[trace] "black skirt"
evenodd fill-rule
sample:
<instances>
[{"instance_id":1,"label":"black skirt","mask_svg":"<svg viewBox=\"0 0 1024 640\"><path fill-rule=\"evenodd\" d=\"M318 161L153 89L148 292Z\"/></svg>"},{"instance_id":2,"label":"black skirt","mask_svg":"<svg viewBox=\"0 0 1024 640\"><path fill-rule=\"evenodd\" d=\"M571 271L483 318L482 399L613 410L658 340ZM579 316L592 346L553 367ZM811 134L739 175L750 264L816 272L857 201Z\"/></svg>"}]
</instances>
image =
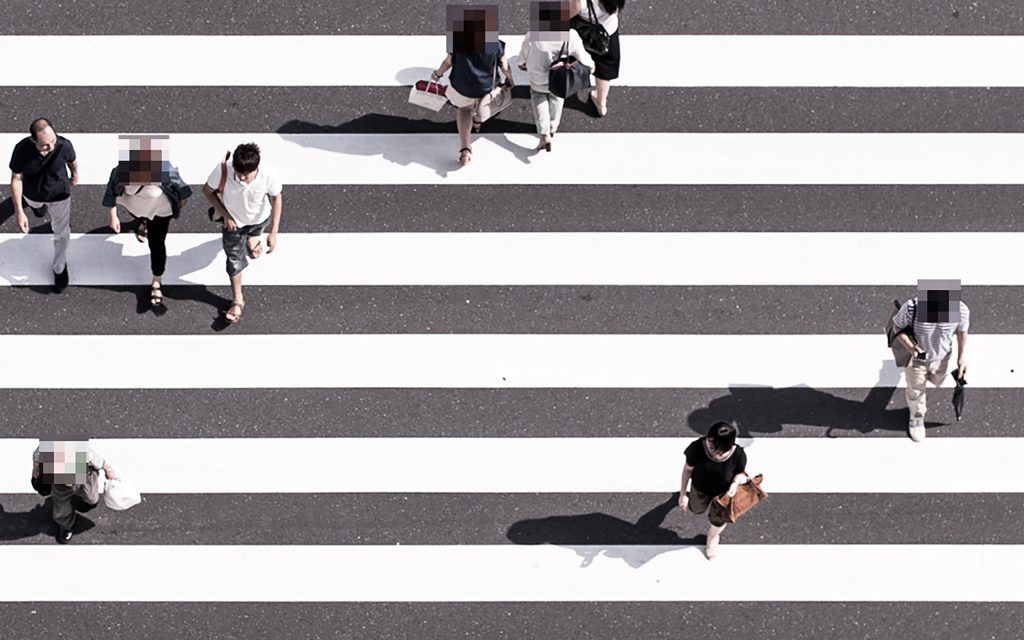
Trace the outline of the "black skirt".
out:
<instances>
[{"instance_id":1,"label":"black skirt","mask_svg":"<svg viewBox=\"0 0 1024 640\"><path fill-rule=\"evenodd\" d=\"M620 51L619 32L617 31L610 36L609 51L604 55L600 56L596 55L592 55L595 65L595 70L594 75L599 79L610 81L619 77Z\"/></svg>"}]
</instances>

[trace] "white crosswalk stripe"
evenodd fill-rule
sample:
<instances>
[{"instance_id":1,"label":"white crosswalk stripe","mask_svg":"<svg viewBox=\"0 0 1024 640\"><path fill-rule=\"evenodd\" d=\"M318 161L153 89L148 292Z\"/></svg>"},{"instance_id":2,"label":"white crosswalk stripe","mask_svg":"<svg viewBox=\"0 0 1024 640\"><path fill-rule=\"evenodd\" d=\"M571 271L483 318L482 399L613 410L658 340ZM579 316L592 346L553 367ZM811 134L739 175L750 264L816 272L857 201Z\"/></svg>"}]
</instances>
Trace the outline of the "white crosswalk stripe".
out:
<instances>
[{"instance_id":1,"label":"white crosswalk stripe","mask_svg":"<svg viewBox=\"0 0 1024 640\"><path fill-rule=\"evenodd\" d=\"M914 532L988 516L974 502L1024 495L1018 422L995 426L997 437L975 437L957 424L917 444L895 431L890 414L902 409L904 381L879 330L890 295L877 300L879 333L790 334L790 310L777 307L740 309L759 330L747 335L701 331L682 313L672 334L452 332L441 312L430 333L302 333L295 328L309 310L274 308L245 311L277 317L278 333L212 335L204 325L170 335L149 335L128 309L103 309L90 288L147 285L150 252L129 233L115 236L100 229L71 237L71 283L91 306L23 333L0 331L0 390L16 394L43 389L52 397L52 420L38 426L41 434L74 427L84 408L62 405L63 390L130 391L133 402L91 443L148 498L140 507L114 515L124 530L83 530L66 549L48 543L50 508L23 513L0 507L0 564L13 579L0 582L1 603L201 603L215 608L234 603L629 603L657 602L802 604L1023 603L1024 539L964 538L961 544L903 544L903 527ZM1024 133L943 130L854 133L831 131L635 132L625 117L599 132L559 131L557 153L533 153L532 126L474 137L474 163L458 169L455 133L279 133L289 114L274 114L275 127L227 132L169 131L171 160L190 184L202 184L226 149L254 140L285 183L285 223L278 249L247 268L245 286L297 290L314 287L787 287L814 298L824 286L912 290L918 277L961 279L970 305L970 287L1017 288L1023 281L1020 227L969 234L916 219L913 232L630 232L626 220L647 205L640 198L621 214L623 228L598 231L467 232L380 230L352 234L340 218L316 233L288 232L288 187L379 187L381 201L395 197L394 187L536 186L539 199L553 186L582 185L609 192L638 185L779 185L955 186L1024 184ZM679 438L639 432L566 437L556 426L459 425L461 437L381 429L371 437L314 437L283 420L263 420L247 403L264 391L280 392L291 409L343 429L354 413L370 414L380 407L289 398L288 393L309 390L430 390L577 391L596 401L612 390L819 391L815 406L788 406L794 395L776 400L783 432L741 437L752 472L762 472L771 498L746 521L730 527L715 562L706 561L701 538L684 539L662 518L651 527L599 510L634 499L640 513L678 488L684 448L706 424L679 424ZM74 52L43 76L31 65L12 65L0 78L0 88L37 92L53 87L401 87L423 77L443 56L443 35L53 35L0 35L0 56L18 60L27 47ZM624 33L622 75L612 90L711 88L1024 88L1024 36L656 34ZM338 496L402 498L400 512L382 515L379 532L344 531L345 544L281 544L291 526L342 530L346 513L310 513L298 522L275 522L258 499ZM1005 328L970 334L970 391L1010 402L1024 387L1024 334ZM881 502L909 496L927 503L882 523L867 543L807 543L786 524L803 516L787 499L834 498L837 516L822 526L824 539L872 515L862 506L865 496ZM219 235L212 226L202 234L173 229L165 286L223 287L226 281ZM7 222L0 236L0 295L50 284L48 233L21 235ZM62 129L78 150L81 188L105 185L118 151L118 132ZM857 404L823 406L832 392L858 395L879 413L850 437L792 437L785 426L829 423L825 415ZM0 436L0 502L35 499L27 475L34 439ZM496 521L476 503L508 493L523 501L592 498L587 514L517 514L519 521ZM246 543L207 544L199 522L226 496L244 503ZM238 415L195 436L190 393L233 393ZM149 398L159 391L181 394L181 428L172 433L149 430ZM388 538L391 519L418 518L432 544ZM91 587L53 580L72 566L100 569L104 580ZM93 333L88 313L125 314L124 331ZM410 408L459 421L469 398L454 398L449 405ZM483 521L513 544L481 543L466 523ZM951 421L946 390L931 395L929 420ZM428 495L455 499L446 513L418 513ZM557 521L535 538L516 539L510 532L546 519ZM0 426L40 412L13 401ZM0 135L0 149L9 149L25 135L11 122ZM768 412L753 395L735 394L733 406ZM586 528L601 518L623 520L609 535ZM175 73L152 74L153 59L174 59ZM171 513L177 499L198 500L199 512ZM706 519L685 515L686 534L704 532ZM100 204L75 198L75 212L93 210L100 226ZM822 299L822 314L843 313L843 300ZM657 104L615 105L615 109L657 113ZM986 309L972 307L975 326L985 326ZM514 56L522 37L502 35ZM763 513L762 532L746 528ZM757 216L737 203L735 216ZM230 63L247 50L247 65ZM186 215L203 215L194 201Z\"/></svg>"}]
</instances>

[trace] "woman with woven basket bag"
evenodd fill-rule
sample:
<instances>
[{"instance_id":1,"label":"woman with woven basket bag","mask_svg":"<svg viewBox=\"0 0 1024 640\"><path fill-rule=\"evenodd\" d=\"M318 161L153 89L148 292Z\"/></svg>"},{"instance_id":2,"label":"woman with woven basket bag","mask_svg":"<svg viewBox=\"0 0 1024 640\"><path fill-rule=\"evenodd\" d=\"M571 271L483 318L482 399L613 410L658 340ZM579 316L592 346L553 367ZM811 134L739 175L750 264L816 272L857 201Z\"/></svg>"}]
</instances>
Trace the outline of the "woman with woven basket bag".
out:
<instances>
[{"instance_id":1,"label":"woman with woven basket bag","mask_svg":"<svg viewBox=\"0 0 1024 640\"><path fill-rule=\"evenodd\" d=\"M679 507L697 514L708 512L709 526L706 545L706 555L709 560L715 557L720 537L729 520L721 504L714 499L718 496L734 496L739 486L748 482L749 478L745 473L747 460L743 447L736 444L737 428L726 422L719 421L711 425L706 437L695 440L684 450L686 461L682 474Z\"/></svg>"}]
</instances>

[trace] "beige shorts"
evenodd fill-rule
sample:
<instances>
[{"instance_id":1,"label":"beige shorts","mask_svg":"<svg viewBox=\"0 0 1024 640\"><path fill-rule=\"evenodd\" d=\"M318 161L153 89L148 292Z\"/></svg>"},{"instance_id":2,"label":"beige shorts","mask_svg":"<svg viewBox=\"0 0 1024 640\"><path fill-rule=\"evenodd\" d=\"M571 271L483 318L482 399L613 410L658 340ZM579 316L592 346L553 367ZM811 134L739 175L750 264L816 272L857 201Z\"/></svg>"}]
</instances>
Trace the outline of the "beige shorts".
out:
<instances>
[{"instance_id":1,"label":"beige shorts","mask_svg":"<svg viewBox=\"0 0 1024 640\"><path fill-rule=\"evenodd\" d=\"M479 98L471 98L464 96L455 90L453 86L449 85L446 89L445 94L449 102L456 108L464 108L473 106L478 102Z\"/></svg>"}]
</instances>

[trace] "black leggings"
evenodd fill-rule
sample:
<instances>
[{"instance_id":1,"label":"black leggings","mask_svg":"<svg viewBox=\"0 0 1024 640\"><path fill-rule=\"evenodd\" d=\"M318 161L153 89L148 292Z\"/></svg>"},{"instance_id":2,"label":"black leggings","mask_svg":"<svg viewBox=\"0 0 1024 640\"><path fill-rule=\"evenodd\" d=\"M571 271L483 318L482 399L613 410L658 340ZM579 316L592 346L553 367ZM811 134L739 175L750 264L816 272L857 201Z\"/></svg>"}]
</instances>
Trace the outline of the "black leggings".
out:
<instances>
[{"instance_id":1,"label":"black leggings","mask_svg":"<svg viewBox=\"0 0 1024 640\"><path fill-rule=\"evenodd\" d=\"M147 237L150 250L151 269L153 276L162 276L165 270L167 257L167 253L165 241L169 230L170 216L157 216L151 220L137 219L141 222L145 222L147 226Z\"/></svg>"}]
</instances>

